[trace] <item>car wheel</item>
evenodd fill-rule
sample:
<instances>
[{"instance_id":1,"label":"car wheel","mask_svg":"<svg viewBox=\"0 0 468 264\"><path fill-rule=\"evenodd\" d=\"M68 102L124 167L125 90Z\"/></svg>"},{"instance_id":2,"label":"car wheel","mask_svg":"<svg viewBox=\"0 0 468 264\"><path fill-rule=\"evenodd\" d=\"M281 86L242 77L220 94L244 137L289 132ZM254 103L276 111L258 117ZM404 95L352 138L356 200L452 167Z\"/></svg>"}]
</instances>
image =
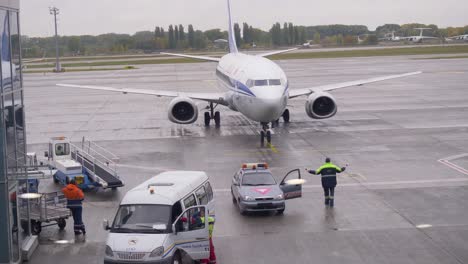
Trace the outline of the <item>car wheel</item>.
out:
<instances>
[{"instance_id":1,"label":"car wheel","mask_svg":"<svg viewBox=\"0 0 468 264\"><path fill-rule=\"evenodd\" d=\"M172 264L182 264L182 257L179 251L177 251L174 255L172 259Z\"/></svg>"}]
</instances>

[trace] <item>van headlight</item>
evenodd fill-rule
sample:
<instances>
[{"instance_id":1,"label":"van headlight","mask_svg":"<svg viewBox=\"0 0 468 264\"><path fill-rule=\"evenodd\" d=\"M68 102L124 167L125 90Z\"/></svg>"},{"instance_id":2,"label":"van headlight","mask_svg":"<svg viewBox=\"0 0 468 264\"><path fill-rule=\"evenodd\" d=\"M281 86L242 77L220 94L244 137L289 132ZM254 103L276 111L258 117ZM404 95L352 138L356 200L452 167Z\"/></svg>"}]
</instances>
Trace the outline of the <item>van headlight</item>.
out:
<instances>
[{"instance_id":1,"label":"van headlight","mask_svg":"<svg viewBox=\"0 0 468 264\"><path fill-rule=\"evenodd\" d=\"M254 201L255 199L256 198L246 195L244 196L242 196L242 200L247 201Z\"/></svg>"},{"instance_id":2,"label":"van headlight","mask_svg":"<svg viewBox=\"0 0 468 264\"><path fill-rule=\"evenodd\" d=\"M150 256L151 258L156 257L162 256L164 252L164 248L165 247L162 246L158 247L151 252Z\"/></svg>"},{"instance_id":3,"label":"van headlight","mask_svg":"<svg viewBox=\"0 0 468 264\"><path fill-rule=\"evenodd\" d=\"M281 200L284 199L284 195L282 194L280 194L275 197L277 200Z\"/></svg>"},{"instance_id":4,"label":"van headlight","mask_svg":"<svg viewBox=\"0 0 468 264\"><path fill-rule=\"evenodd\" d=\"M105 254L106 256L110 257L114 257L114 255L112 249L111 250L110 246L106 245Z\"/></svg>"}]
</instances>

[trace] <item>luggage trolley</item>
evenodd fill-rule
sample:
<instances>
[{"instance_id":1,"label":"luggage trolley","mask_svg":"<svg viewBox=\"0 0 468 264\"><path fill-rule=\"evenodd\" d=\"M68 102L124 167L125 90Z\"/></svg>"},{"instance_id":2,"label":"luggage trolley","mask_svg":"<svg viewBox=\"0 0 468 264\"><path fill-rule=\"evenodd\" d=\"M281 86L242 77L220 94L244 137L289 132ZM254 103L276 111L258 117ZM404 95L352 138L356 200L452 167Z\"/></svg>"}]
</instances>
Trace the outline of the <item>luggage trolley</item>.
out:
<instances>
[{"instance_id":1,"label":"luggage trolley","mask_svg":"<svg viewBox=\"0 0 468 264\"><path fill-rule=\"evenodd\" d=\"M64 195L60 192L53 192L49 193L41 193L39 198L29 200L29 209L30 211L29 216L31 220L31 233L34 235L38 235L42 231L42 227L45 227L54 225L58 225L60 230L64 230L66 225L66 221L71 215L70 211L67 207L67 201ZM28 206L25 204L20 208L21 220L21 226L26 233L29 227L27 220L23 220L27 217Z\"/></svg>"}]
</instances>

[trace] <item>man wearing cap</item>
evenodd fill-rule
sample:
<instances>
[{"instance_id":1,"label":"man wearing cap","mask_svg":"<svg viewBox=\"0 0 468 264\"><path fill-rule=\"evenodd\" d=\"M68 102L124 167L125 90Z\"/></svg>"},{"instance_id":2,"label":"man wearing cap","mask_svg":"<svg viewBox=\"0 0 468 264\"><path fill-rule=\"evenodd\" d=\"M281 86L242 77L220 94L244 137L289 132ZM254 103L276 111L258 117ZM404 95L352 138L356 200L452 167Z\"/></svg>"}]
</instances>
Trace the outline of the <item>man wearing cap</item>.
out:
<instances>
[{"instance_id":1,"label":"man wearing cap","mask_svg":"<svg viewBox=\"0 0 468 264\"><path fill-rule=\"evenodd\" d=\"M339 167L332 163L330 158L327 157L324 164L316 170L312 170L306 169L309 173L316 175L321 174L321 180L322 186L324 190L325 200L325 205L332 207L334 206L334 189L337 184L336 174L345 171L346 167Z\"/></svg>"},{"instance_id":2,"label":"man wearing cap","mask_svg":"<svg viewBox=\"0 0 468 264\"><path fill-rule=\"evenodd\" d=\"M77 186L75 180L73 179L69 181L66 187L63 188L62 191L67 200L67 206L71 211L73 217L74 223L74 230L76 236L82 233L86 235L85 226L82 220L82 202L84 199L84 194L82 190Z\"/></svg>"}]
</instances>

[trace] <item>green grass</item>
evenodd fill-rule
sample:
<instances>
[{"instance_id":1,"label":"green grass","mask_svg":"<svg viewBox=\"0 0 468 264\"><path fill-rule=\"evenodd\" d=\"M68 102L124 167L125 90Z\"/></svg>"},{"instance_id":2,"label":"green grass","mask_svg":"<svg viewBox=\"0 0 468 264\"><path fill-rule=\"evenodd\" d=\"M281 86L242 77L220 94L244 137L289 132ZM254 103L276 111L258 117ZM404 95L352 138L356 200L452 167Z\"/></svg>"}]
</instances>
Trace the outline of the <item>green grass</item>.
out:
<instances>
[{"instance_id":1,"label":"green grass","mask_svg":"<svg viewBox=\"0 0 468 264\"><path fill-rule=\"evenodd\" d=\"M114 61L106 61L86 63L85 62L69 63L63 63L61 67L82 67L105 66L128 65L132 65L155 64L159 64L182 63L193 63L200 62L200 60L191 59L185 58L169 58L167 59L141 60ZM43 68L54 67L56 64L36 64L32 65L29 65L28 68Z\"/></svg>"},{"instance_id":2,"label":"green grass","mask_svg":"<svg viewBox=\"0 0 468 264\"><path fill-rule=\"evenodd\" d=\"M445 46L423 47L392 48L384 49L366 49L348 50L326 51L309 52L287 53L272 56L271 59L275 60L298 59L308 59L331 58L354 57L388 56L409 55L449 54L464 53L468 53L468 45L457 45L455 46ZM108 61L64 63L61 65L64 67L82 67L105 66L128 65L161 64L186 63L192 63L203 62L200 60L185 58L160 58L162 59L138 60L114 60ZM53 68L55 64L51 63L45 64L36 64L28 66L28 68Z\"/></svg>"},{"instance_id":3,"label":"green grass","mask_svg":"<svg viewBox=\"0 0 468 264\"><path fill-rule=\"evenodd\" d=\"M103 71L122 70L129 70L137 69L139 68L129 66L131 67L126 66L128 67L110 68L90 68L72 69L67 69L63 72L78 72L97 71ZM22 72L25 73L51 73L54 71L52 70L34 70L28 71L30 70L26 70Z\"/></svg>"},{"instance_id":4,"label":"green grass","mask_svg":"<svg viewBox=\"0 0 468 264\"><path fill-rule=\"evenodd\" d=\"M468 58L468 55L460 55L458 56L446 56L434 57L418 58L414 58L414 60L423 60L440 59L455 59Z\"/></svg>"},{"instance_id":5,"label":"green grass","mask_svg":"<svg viewBox=\"0 0 468 264\"><path fill-rule=\"evenodd\" d=\"M108 55L88 56L80 57L82 56L72 57L62 57L61 60L68 62L93 61L98 60L111 60L134 59L134 60L141 59L149 59L153 58L154 59L167 57L167 55L159 54L148 54L146 55L113 55L115 56ZM219 56L220 51L216 52L192 52L186 53L192 55L201 55L205 56L214 53ZM39 64L40 62L47 63L55 63L56 58L45 58L41 61L34 62ZM25 60L33 60L40 59L42 58L22 58ZM179 53L185 53L180 51L176 51Z\"/></svg>"},{"instance_id":6,"label":"green grass","mask_svg":"<svg viewBox=\"0 0 468 264\"><path fill-rule=\"evenodd\" d=\"M289 59L303 59L326 58L356 57L386 56L413 55L443 54L468 53L468 45L446 46L424 47L398 48L379 49L367 50L346 50L336 51L320 52L298 53L286 53L274 56L270 58L280 60Z\"/></svg>"}]
</instances>

